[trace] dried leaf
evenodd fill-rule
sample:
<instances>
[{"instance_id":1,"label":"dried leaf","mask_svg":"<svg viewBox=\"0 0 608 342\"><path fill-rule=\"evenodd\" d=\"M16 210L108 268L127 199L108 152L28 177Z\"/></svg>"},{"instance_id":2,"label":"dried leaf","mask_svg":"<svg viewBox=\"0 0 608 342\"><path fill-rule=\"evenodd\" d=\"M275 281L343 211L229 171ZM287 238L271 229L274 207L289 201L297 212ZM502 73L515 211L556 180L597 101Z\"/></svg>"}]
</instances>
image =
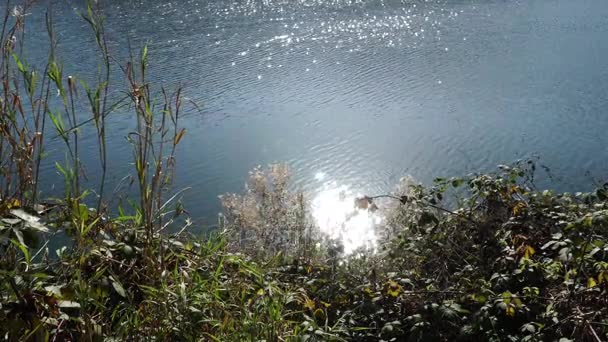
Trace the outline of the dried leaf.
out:
<instances>
[{"instance_id":1,"label":"dried leaf","mask_svg":"<svg viewBox=\"0 0 608 342\"><path fill-rule=\"evenodd\" d=\"M367 196L363 196L365 197L356 198L355 201L355 207L362 210L365 210L369 208L369 206L373 204L373 199Z\"/></svg>"},{"instance_id":2,"label":"dried leaf","mask_svg":"<svg viewBox=\"0 0 608 342\"><path fill-rule=\"evenodd\" d=\"M175 136L174 141L174 145L180 144L179 143L180 141L185 134L186 132L185 128L182 128Z\"/></svg>"},{"instance_id":3,"label":"dried leaf","mask_svg":"<svg viewBox=\"0 0 608 342\"><path fill-rule=\"evenodd\" d=\"M40 218L30 214L21 209L13 209L9 211L12 215L20 219L29 223L35 222L39 222Z\"/></svg>"}]
</instances>

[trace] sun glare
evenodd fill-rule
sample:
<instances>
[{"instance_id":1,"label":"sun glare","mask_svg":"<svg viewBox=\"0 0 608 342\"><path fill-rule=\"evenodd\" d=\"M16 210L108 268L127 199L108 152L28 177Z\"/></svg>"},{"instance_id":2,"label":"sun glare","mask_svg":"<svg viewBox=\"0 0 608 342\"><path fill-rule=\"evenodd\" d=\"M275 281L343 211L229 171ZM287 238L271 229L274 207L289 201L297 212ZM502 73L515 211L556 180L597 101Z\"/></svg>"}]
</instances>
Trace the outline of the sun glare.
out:
<instances>
[{"instance_id":1,"label":"sun glare","mask_svg":"<svg viewBox=\"0 0 608 342\"><path fill-rule=\"evenodd\" d=\"M335 182L328 182L315 197L312 202L312 214L321 231L329 236L329 238L341 241L344 247L344 253L348 255L361 248L370 250L374 250L377 244L378 236L377 238L376 227L383 221L379 214L368 210L355 207L355 199L362 195L354 193L347 185L339 185Z\"/></svg>"}]
</instances>

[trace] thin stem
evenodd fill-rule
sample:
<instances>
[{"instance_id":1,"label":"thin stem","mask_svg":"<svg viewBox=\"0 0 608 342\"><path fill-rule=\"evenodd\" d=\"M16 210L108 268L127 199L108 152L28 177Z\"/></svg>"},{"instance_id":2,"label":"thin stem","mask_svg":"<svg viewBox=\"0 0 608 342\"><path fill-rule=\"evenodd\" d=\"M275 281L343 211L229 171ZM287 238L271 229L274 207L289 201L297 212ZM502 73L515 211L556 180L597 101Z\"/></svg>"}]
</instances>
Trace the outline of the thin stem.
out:
<instances>
[{"instance_id":1,"label":"thin stem","mask_svg":"<svg viewBox=\"0 0 608 342\"><path fill-rule=\"evenodd\" d=\"M578 266L576 270L576 274L573 281L572 287L570 291L568 299L568 304L571 301L574 295L578 278L583 266L584 262L585 252L587 248L587 247L591 242L593 236L593 232L589 233L587 238L584 243L581 249L581 253L579 262Z\"/></svg>"},{"instance_id":2,"label":"thin stem","mask_svg":"<svg viewBox=\"0 0 608 342\"><path fill-rule=\"evenodd\" d=\"M102 171L101 182L100 180L99 198L97 208L98 214L101 210L101 206L103 201L103 197L106 179L107 169L107 156L106 141L105 120L108 96L108 92L110 81L110 61L109 54L105 32L102 22L100 25L102 47L100 47L105 65L105 70L104 91L102 107L100 112L101 116L100 120L101 124L98 134L98 138L100 143L100 156Z\"/></svg>"},{"instance_id":3,"label":"thin stem","mask_svg":"<svg viewBox=\"0 0 608 342\"><path fill-rule=\"evenodd\" d=\"M447 213L452 215L460 217L472 223L476 224L478 223L468 217L459 213L454 212L445 208L438 206L423 200L415 200L421 202L425 205L436 209ZM385 195L380 195L368 197L366 197L370 199L385 198L389 198L397 200L403 203L404 201L403 197L398 197L393 195L387 194L383 194Z\"/></svg>"}]
</instances>

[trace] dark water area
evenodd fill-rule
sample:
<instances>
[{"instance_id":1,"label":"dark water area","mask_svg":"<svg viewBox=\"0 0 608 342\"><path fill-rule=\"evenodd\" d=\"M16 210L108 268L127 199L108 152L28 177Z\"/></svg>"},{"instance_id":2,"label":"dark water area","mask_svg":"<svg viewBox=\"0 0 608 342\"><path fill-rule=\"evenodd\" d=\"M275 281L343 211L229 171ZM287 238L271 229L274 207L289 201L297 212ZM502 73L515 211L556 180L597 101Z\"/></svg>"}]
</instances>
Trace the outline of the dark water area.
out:
<instances>
[{"instance_id":1,"label":"dark water area","mask_svg":"<svg viewBox=\"0 0 608 342\"><path fill-rule=\"evenodd\" d=\"M183 83L187 98L202 107L185 111L182 124L187 130L179 151L175 189L191 187L182 200L198 222L213 222L219 208L218 194L241 191L249 170L260 163L285 162L291 166L297 184L314 196L340 188L355 193L375 194L390 191L404 174L426 183L439 176L455 176L495 169L497 165L536 155L551 169L555 179L542 184L568 192L592 188L594 179L605 179L608 161L608 4L605 0L461 1L348 1L344 0L260 1L115 1L103 2L112 53L121 62L129 56L129 45L135 48L149 41L150 78L168 87ZM94 42L85 22L74 13L83 6L82 0L54 2L54 19L65 73L89 79L97 64ZM119 111L109 118L110 173L108 190L114 189L132 171L130 146L124 138L134 124L132 115ZM49 143L44 182L48 193L62 183L53 166L56 159L63 160L65 151L57 138ZM99 176L95 138L83 130L83 160L92 187ZM43 9L37 9L28 16L28 46L37 47L46 45ZM42 59L47 51L34 48L27 54L30 60Z\"/></svg>"}]
</instances>

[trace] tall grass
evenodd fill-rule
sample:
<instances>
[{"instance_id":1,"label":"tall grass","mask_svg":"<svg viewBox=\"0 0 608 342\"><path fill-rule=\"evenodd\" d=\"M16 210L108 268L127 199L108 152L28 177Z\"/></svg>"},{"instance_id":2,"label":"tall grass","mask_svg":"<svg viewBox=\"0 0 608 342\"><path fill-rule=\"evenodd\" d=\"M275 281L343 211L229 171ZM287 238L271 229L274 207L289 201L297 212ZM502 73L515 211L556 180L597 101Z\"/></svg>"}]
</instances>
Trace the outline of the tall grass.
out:
<instances>
[{"instance_id":1,"label":"tall grass","mask_svg":"<svg viewBox=\"0 0 608 342\"><path fill-rule=\"evenodd\" d=\"M11 7L8 1L4 15L0 35L1 42L0 79L2 85L0 101L0 174L0 192L5 206L31 205L36 201L40 164L43 152L45 126L49 110L46 104L50 95L49 62L43 72L36 70L28 65L22 58L26 24L25 13L30 10L32 2L25 2L20 6ZM49 61L53 60L53 47L52 42L49 51L50 56ZM53 35L49 24L49 35Z\"/></svg>"},{"instance_id":2,"label":"tall grass","mask_svg":"<svg viewBox=\"0 0 608 342\"><path fill-rule=\"evenodd\" d=\"M148 47L144 45L137 63L130 61L124 71L130 86L129 98L137 119L137 129L129 135L128 139L133 147L134 161L139 189L140 211L142 223L146 229L147 239L151 239L155 231L163 228L163 211L167 206L163 194L168 190L172 180L176 148L186 131L178 126L180 111L182 106L181 87L170 94L165 88L161 89L160 106L151 92L151 88L146 78L147 58Z\"/></svg>"},{"instance_id":3,"label":"tall grass","mask_svg":"<svg viewBox=\"0 0 608 342\"><path fill-rule=\"evenodd\" d=\"M31 64L43 65L44 70L39 70L26 61L27 15L32 11L43 11L34 1L24 0L18 4L7 0L0 37L2 44L0 79L2 90L0 100L0 216L17 217L15 223L9 219L9 229L0 223L2 259L2 269L14 295L25 305L27 301L23 294L33 290L32 284L24 284L14 281L13 277L22 271L20 264L12 265L20 251L28 254L26 265L28 269L36 256L42 258L49 255L44 243L36 253L29 254L37 244L31 229L38 233L48 231L47 227L40 224L38 214L46 213L49 209L45 194L39 194L39 178L51 176L40 172L45 153L45 142L54 138L62 140L65 150L65 160L54 161L57 169L63 178L63 195L53 205L58 208L45 220L46 224L66 229L67 236L74 241L72 253L79 259L78 265L82 266L93 245L98 246L102 238L129 237L138 236L136 244L133 240L125 249L143 250L142 268L150 267L156 272L166 272L164 245L159 235L181 212L179 208L170 215L170 206L178 194L170 196L176 150L186 130L179 127L182 98L181 86L174 91L153 87L147 80L147 46L143 47L137 58L132 58L124 63L117 62L110 53L102 6L96 1L87 1L80 16L89 26L96 43L98 60L90 65L90 70L96 70L96 79L90 84L74 75L66 75L57 53L58 42L54 31L52 1L46 11L46 25L49 44L47 58ZM112 220L105 201L107 194L105 188L108 170L107 131L107 117L118 109L132 113L136 128L127 138L132 145L134 172L139 191L134 207L134 215L129 215L119 208L120 216ZM98 158L101 174L99 184L88 187L81 162L82 147L81 136L84 128L94 126ZM90 306L85 295L79 302L83 308ZM94 277L108 277L102 269ZM86 272L79 269L74 275L84 277ZM69 255L63 249L57 252L60 257ZM123 98L116 98L111 92L124 94ZM94 201L86 199L93 193L97 195ZM123 79L111 78L117 73L123 75ZM76 281L77 286L86 288L85 284ZM116 280L112 283L118 288L120 282ZM128 87L121 90L125 80ZM146 237L140 241L140 232Z\"/></svg>"},{"instance_id":4,"label":"tall grass","mask_svg":"<svg viewBox=\"0 0 608 342\"><path fill-rule=\"evenodd\" d=\"M92 89L84 83L82 85L85 89L92 117L96 128L99 153L99 158L101 169L101 177L98 194L99 198L96 211L100 211L103 203L104 192L107 168L106 121L106 117L117 104L108 108L108 101L110 85L111 65L111 58L108 46L107 37L105 33L104 18L99 7L94 8L92 3L88 2L86 14L81 14L82 18L89 24L94 34L98 49L101 63L101 67L98 76L98 81L95 88Z\"/></svg>"},{"instance_id":5,"label":"tall grass","mask_svg":"<svg viewBox=\"0 0 608 342\"><path fill-rule=\"evenodd\" d=\"M133 57L123 65L114 61L109 51L103 13L98 2L87 1L81 17L89 24L98 49L99 63L91 65L91 70L97 70L97 79L93 84L89 84L73 75L65 75L61 63L56 56L57 42L52 23L52 7L47 11L48 56L44 64L44 70L37 70L29 65L24 58L23 48L25 40L26 13L31 10L35 2L25 1L11 9L9 1L4 17L1 37L3 42L0 78L2 85L0 128L0 171L3 176L0 190L5 203L11 203L9 199L14 200L15 206L31 206L37 203L40 163L43 158L45 136L51 133L46 126L49 121L54 135L63 141L66 152L66 160L55 164L64 179L64 200L67 207L76 215L82 211L83 199L91 192L97 193L96 208L99 216L103 214L108 161L106 135L106 118L118 108L132 111L137 128L127 136L133 148L133 162L138 183L139 193L138 217L149 232L149 238L155 229L159 230L163 224L161 211L167 208L165 195L171 183L176 148L185 133L185 129L178 127L179 117L182 106L182 90L169 91L163 88L153 89L146 79L147 57L148 47L144 47L136 61ZM90 189L83 189L83 166L81 162L81 131L87 124L95 127L101 178L98 185ZM110 89L119 90L110 82L113 69L119 70L130 87L122 91L124 97L112 100L110 96ZM60 101L57 107L50 97L54 93L58 94Z\"/></svg>"}]
</instances>

